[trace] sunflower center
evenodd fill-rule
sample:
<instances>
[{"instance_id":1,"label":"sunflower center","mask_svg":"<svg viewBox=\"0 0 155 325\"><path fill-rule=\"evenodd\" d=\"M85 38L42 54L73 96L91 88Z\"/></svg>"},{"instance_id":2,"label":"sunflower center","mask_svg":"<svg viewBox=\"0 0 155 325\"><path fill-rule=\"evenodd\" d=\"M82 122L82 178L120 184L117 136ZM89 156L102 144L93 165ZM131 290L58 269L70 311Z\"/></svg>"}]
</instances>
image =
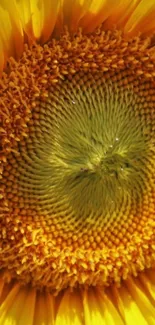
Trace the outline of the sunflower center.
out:
<instances>
[{"instance_id":1,"label":"sunflower center","mask_svg":"<svg viewBox=\"0 0 155 325\"><path fill-rule=\"evenodd\" d=\"M94 219L100 215L104 217L111 211L116 211L127 197L138 202L142 197L144 191L147 187L148 177L146 170L149 159L149 145L147 135L149 128L146 124L144 119L137 110L138 97L130 88L126 90L119 88L117 82L112 84L104 79L103 75L98 73L94 76L89 74L86 77L83 73L75 75L72 82L67 80L60 83L55 92L51 89L45 102L38 101L32 113L32 117L29 123L29 137L20 142L17 154L11 154L9 158L10 170L7 180L11 182L6 188L10 200L9 204L11 209L21 208L20 214L48 214L52 217L58 210L58 206L67 206L79 221L88 217L92 214ZM5 171L8 173L8 166Z\"/></svg>"},{"instance_id":2,"label":"sunflower center","mask_svg":"<svg viewBox=\"0 0 155 325\"><path fill-rule=\"evenodd\" d=\"M36 286L41 287L45 286L57 291L68 286L76 286L80 284L97 285L109 285L114 281L118 283L130 274L135 274L146 267L151 266L154 259L153 245L154 241L153 227L155 206L154 205L154 120L154 107L155 95L153 82L139 78L127 67L116 71L112 69L108 72L98 70L94 72L79 68L72 74L64 72L64 76L46 86L45 96L36 94L31 102L31 108L27 124L27 136L21 136L13 152L8 154L1 181L1 187L7 199L8 207L5 217L1 219L0 235L2 239L1 248L1 261L3 269L7 269L12 278L17 278L24 282L30 282ZM42 76L41 81L46 84ZM29 75L28 82L32 79ZM49 67L45 66L47 72Z\"/></svg>"}]
</instances>

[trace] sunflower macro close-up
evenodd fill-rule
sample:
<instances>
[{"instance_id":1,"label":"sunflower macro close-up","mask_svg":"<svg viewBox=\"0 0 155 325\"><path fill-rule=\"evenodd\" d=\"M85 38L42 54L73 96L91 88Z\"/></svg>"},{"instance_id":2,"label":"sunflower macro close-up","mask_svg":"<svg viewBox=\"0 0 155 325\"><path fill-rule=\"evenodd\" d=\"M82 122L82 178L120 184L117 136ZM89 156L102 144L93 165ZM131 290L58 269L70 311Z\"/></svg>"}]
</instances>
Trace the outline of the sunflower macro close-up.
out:
<instances>
[{"instance_id":1,"label":"sunflower macro close-up","mask_svg":"<svg viewBox=\"0 0 155 325\"><path fill-rule=\"evenodd\" d=\"M155 325L155 0L0 0L0 325Z\"/></svg>"}]
</instances>

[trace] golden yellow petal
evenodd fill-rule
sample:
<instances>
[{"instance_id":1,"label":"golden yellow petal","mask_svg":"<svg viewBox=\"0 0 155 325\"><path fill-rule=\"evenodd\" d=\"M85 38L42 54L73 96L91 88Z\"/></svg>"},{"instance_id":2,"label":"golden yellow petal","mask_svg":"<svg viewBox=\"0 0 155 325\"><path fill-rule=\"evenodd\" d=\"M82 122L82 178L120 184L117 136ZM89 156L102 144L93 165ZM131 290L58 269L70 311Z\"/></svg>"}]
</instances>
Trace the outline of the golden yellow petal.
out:
<instances>
[{"instance_id":1,"label":"golden yellow petal","mask_svg":"<svg viewBox=\"0 0 155 325\"><path fill-rule=\"evenodd\" d=\"M17 6L16 5L15 0L11 1L7 0L1 0L0 3L0 19L1 23L0 38L1 55L0 60L0 72L1 72L8 57L13 56L17 58L19 58L23 50L23 32L20 20L18 14Z\"/></svg>"},{"instance_id":2,"label":"golden yellow petal","mask_svg":"<svg viewBox=\"0 0 155 325\"><path fill-rule=\"evenodd\" d=\"M57 20L57 24L58 22L58 18L61 7L60 9L60 2L59 0L55 1L47 0L45 1L43 1L43 9L42 7L43 13L43 27L41 35L41 42L43 43L47 41L51 35L55 26Z\"/></svg>"},{"instance_id":3,"label":"golden yellow petal","mask_svg":"<svg viewBox=\"0 0 155 325\"><path fill-rule=\"evenodd\" d=\"M40 325L46 324L47 325L53 325L54 323L53 303L52 295L44 294L42 292L38 292L36 297L35 312L34 316L35 324ZM50 310L48 307L48 302L50 305ZM50 311L50 317L48 311Z\"/></svg>"},{"instance_id":4,"label":"golden yellow petal","mask_svg":"<svg viewBox=\"0 0 155 325\"><path fill-rule=\"evenodd\" d=\"M2 325L7 324L8 318L15 318L15 320L18 315L21 308L20 302L21 303L25 302L24 301L25 295L25 290L24 293L20 292L20 285L18 284L17 283L9 293L6 298L3 304L1 305L0 310L0 325ZM14 304L15 301L15 306ZM19 298L21 299L18 299Z\"/></svg>"},{"instance_id":5,"label":"golden yellow petal","mask_svg":"<svg viewBox=\"0 0 155 325\"><path fill-rule=\"evenodd\" d=\"M151 301L155 302L155 270L153 269L149 269L142 273L140 273L139 277L142 284L144 288L146 293L150 299Z\"/></svg>"},{"instance_id":6,"label":"golden yellow petal","mask_svg":"<svg viewBox=\"0 0 155 325\"><path fill-rule=\"evenodd\" d=\"M111 325L120 324L118 325L123 325L123 322L118 312L112 303L109 298L103 291L103 290L96 288L91 288L89 289L84 291L83 298L84 315L85 323L87 325L94 325L99 324L106 325L110 324Z\"/></svg>"},{"instance_id":7,"label":"golden yellow petal","mask_svg":"<svg viewBox=\"0 0 155 325\"><path fill-rule=\"evenodd\" d=\"M128 291L125 286L121 286L121 287L119 291L120 304L122 304L122 308L124 312L124 316L125 324L130 325L134 323L134 322L138 322L142 325L148 325L147 321L145 317L139 309L136 303Z\"/></svg>"},{"instance_id":8,"label":"golden yellow petal","mask_svg":"<svg viewBox=\"0 0 155 325\"><path fill-rule=\"evenodd\" d=\"M69 27L70 31L76 31L79 25L81 26L80 21L84 16L85 19L88 12L89 12L92 1L93 0L64 0L63 3L63 15L64 19L63 23L65 24ZM96 4L97 6L97 2L96 0Z\"/></svg>"},{"instance_id":9,"label":"golden yellow petal","mask_svg":"<svg viewBox=\"0 0 155 325\"><path fill-rule=\"evenodd\" d=\"M120 288L114 285L107 288L99 287L82 287L71 289L66 289L57 296L55 298L52 293L49 293L43 290L39 291L28 286L23 286L17 283L7 284L0 275L0 287L3 287L0 293L0 325L85 325L132 325L137 323L141 325L154 325L155 323L154 313L155 307L155 300L150 293L154 292L155 284L155 278L154 273L155 269L152 269L142 272L137 278L131 277L127 280L122 282ZM144 286L146 282L148 286Z\"/></svg>"},{"instance_id":10,"label":"golden yellow petal","mask_svg":"<svg viewBox=\"0 0 155 325\"><path fill-rule=\"evenodd\" d=\"M56 1L46 0L42 0L38 2L38 0L21 0L18 2L17 0L17 4L20 20L21 18L22 25L25 32L28 38L28 42L33 42L35 40L39 40L43 43L47 41L51 35L55 26L58 14L60 10L60 0Z\"/></svg>"},{"instance_id":11,"label":"golden yellow petal","mask_svg":"<svg viewBox=\"0 0 155 325\"><path fill-rule=\"evenodd\" d=\"M75 325L79 325L83 324L82 313L83 312L81 295L80 292L76 291L72 292L70 290L66 290L60 304L57 315L55 325L70 325L74 324Z\"/></svg>"},{"instance_id":12,"label":"golden yellow petal","mask_svg":"<svg viewBox=\"0 0 155 325\"><path fill-rule=\"evenodd\" d=\"M155 324L155 320L154 318L155 314L155 310L153 305L150 304L150 300L144 292L143 290L143 286L142 286L140 281L136 278L129 278L126 283L126 288L137 305L142 312L143 316L147 322L151 325L153 325Z\"/></svg>"},{"instance_id":13,"label":"golden yellow petal","mask_svg":"<svg viewBox=\"0 0 155 325\"><path fill-rule=\"evenodd\" d=\"M144 33L150 35L150 33L154 31L155 27L155 4L154 0L150 1L142 0L143 1L137 0L132 1L128 0L124 1L125 0L112 1L104 0L96 1L92 1L88 11L80 23L86 33L91 32L100 24L104 23L104 28L109 29L116 27L124 30L124 34L135 35L139 32Z\"/></svg>"},{"instance_id":14,"label":"golden yellow petal","mask_svg":"<svg viewBox=\"0 0 155 325\"><path fill-rule=\"evenodd\" d=\"M91 32L98 26L102 23L104 23L109 17L114 16L117 14L117 8L119 8L119 3L120 5L121 0L117 1L112 1L112 4L110 1L106 0L100 0L98 1L92 0L90 7L88 11L83 18L80 23L80 26L82 26L85 32L86 33Z\"/></svg>"},{"instance_id":15,"label":"golden yellow petal","mask_svg":"<svg viewBox=\"0 0 155 325\"><path fill-rule=\"evenodd\" d=\"M154 17L155 13L155 7L154 0L149 1L143 0L135 0L131 2L130 0L114 0L110 2L107 0L75 0L77 1L69 0L58 1L50 0L42 0L38 2L38 0L14 0L10 2L9 0L0 0L0 7L1 30L0 39L1 54L0 63L0 70L1 72L8 57L13 56L17 58L19 57L23 50L23 42L24 38L23 31L26 33L29 42L33 42L34 40L38 40L42 43L46 42L50 37L54 30L56 35L60 34L64 27L64 24L68 26L70 31L75 32L80 27L82 27L85 33L91 32L102 23L105 29L111 29L115 27L122 29L128 35L135 35L139 32L146 35L150 35L155 29Z\"/></svg>"},{"instance_id":16,"label":"golden yellow petal","mask_svg":"<svg viewBox=\"0 0 155 325\"><path fill-rule=\"evenodd\" d=\"M18 12L19 10L19 16L22 22L22 25L24 30L28 36L32 41L36 39L40 38L42 32L43 26L43 5L42 1L39 2L39 6L37 0L19 0L21 1L17 2Z\"/></svg>"},{"instance_id":17,"label":"golden yellow petal","mask_svg":"<svg viewBox=\"0 0 155 325\"><path fill-rule=\"evenodd\" d=\"M121 0L117 2L116 1L114 2L118 4L117 5L115 8L115 9L105 22L104 25L104 26L106 29L110 29L116 26L117 26L118 29L124 29L124 27L126 23L136 8L140 0L132 0L134 1L127 0L125 1Z\"/></svg>"},{"instance_id":18,"label":"golden yellow petal","mask_svg":"<svg viewBox=\"0 0 155 325\"><path fill-rule=\"evenodd\" d=\"M122 316L123 320L124 320L125 324L129 325L134 324L137 320L140 324L155 325L155 299L153 298L155 286L155 278L154 269L150 269L143 272L136 278L132 277L122 283L119 289L114 286L112 287L111 292L108 288L108 294L110 294L112 300Z\"/></svg>"},{"instance_id":19,"label":"golden yellow petal","mask_svg":"<svg viewBox=\"0 0 155 325\"><path fill-rule=\"evenodd\" d=\"M153 32L155 31L155 1L153 0L145 1L147 0L141 0L138 5L133 12L131 16L125 26L125 32L129 34L130 35L134 35L138 33L138 32L149 35Z\"/></svg>"},{"instance_id":20,"label":"golden yellow petal","mask_svg":"<svg viewBox=\"0 0 155 325\"><path fill-rule=\"evenodd\" d=\"M124 0L112 1L104 0L100 0L98 1L92 0L87 10L83 16L79 24L81 26L82 26L85 32L92 32L95 28L101 24L104 24L105 28L108 29L114 28L115 25L118 28L123 28L125 23L132 13L136 7L139 1L137 0L131 2L130 0L122 1Z\"/></svg>"},{"instance_id":21,"label":"golden yellow petal","mask_svg":"<svg viewBox=\"0 0 155 325\"><path fill-rule=\"evenodd\" d=\"M35 300L36 292L34 289L29 289L28 287L25 289L16 284L10 292L7 297L4 303L0 308L0 325L17 325L15 324L22 325L33 325L34 315Z\"/></svg>"}]
</instances>

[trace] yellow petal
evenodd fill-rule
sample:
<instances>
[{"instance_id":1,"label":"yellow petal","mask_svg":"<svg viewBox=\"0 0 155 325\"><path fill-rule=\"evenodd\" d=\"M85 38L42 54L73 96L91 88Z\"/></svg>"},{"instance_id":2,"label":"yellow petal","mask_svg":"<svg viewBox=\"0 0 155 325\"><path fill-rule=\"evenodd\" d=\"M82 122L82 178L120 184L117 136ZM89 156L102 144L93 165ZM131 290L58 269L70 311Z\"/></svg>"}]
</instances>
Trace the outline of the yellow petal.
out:
<instances>
[{"instance_id":1,"label":"yellow petal","mask_svg":"<svg viewBox=\"0 0 155 325\"><path fill-rule=\"evenodd\" d=\"M27 33L28 37L32 39L33 40L39 38L41 35L42 30L43 26L43 17L42 2L43 1L39 2L40 6L40 8L39 8L37 0L20 0L17 4L20 20L21 18L23 28L26 33Z\"/></svg>"},{"instance_id":2,"label":"yellow petal","mask_svg":"<svg viewBox=\"0 0 155 325\"><path fill-rule=\"evenodd\" d=\"M153 0L145 1L147 0L141 0L135 10L133 12L130 18L126 24L125 27L125 32L131 35L133 35L137 33L138 32L150 34L149 33L155 30L155 1Z\"/></svg>"},{"instance_id":3,"label":"yellow petal","mask_svg":"<svg viewBox=\"0 0 155 325\"><path fill-rule=\"evenodd\" d=\"M64 24L68 25L69 29L72 31L76 31L79 25L80 25L80 20L86 15L89 10L92 3L92 0L64 0L63 3L63 8Z\"/></svg>"},{"instance_id":4,"label":"yellow petal","mask_svg":"<svg viewBox=\"0 0 155 325\"><path fill-rule=\"evenodd\" d=\"M115 12L117 5L116 1L112 1L112 3L106 0L97 0L99 1L92 0L88 13L87 11L86 13L81 21L80 25L81 25L86 33L91 32L99 25L105 21L111 14L113 12Z\"/></svg>"},{"instance_id":5,"label":"yellow petal","mask_svg":"<svg viewBox=\"0 0 155 325\"><path fill-rule=\"evenodd\" d=\"M35 296L36 292L34 289L30 289L27 287L22 289L19 285L15 285L10 291L7 297L2 305L1 304L0 311L0 325L25 325L30 324L28 325L33 325L34 314L35 300Z\"/></svg>"},{"instance_id":6,"label":"yellow petal","mask_svg":"<svg viewBox=\"0 0 155 325\"><path fill-rule=\"evenodd\" d=\"M154 268L139 274L138 278L132 277L121 283L120 289L113 285L105 289L102 287L93 287L70 290L72 289L66 289L57 296L55 297L50 293L43 291L39 291L30 287L30 285L22 287L18 284L5 283L2 277L0 277L0 300L1 304L0 311L0 325L85 325L132 325L137 323L141 325L155 325L154 309L155 305L154 292L155 279L154 274Z\"/></svg>"},{"instance_id":7,"label":"yellow petal","mask_svg":"<svg viewBox=\"0 0 155 325\"><path fill-rule=\"evenodd\" d=\"M125 0L122 0L118 1L114 11L113 11L106 21L105 20L104 26L106 29L110 29L116 26L119 29L124 29L124 27L126 23L134 11L138 4L140 0L131 0L133 1L128 0L124 1Z\"/></svg>"},{"instance_id":8,"label":"yellow petal","mask_svg":"<svg viewBox=\"0 0 155 325\"><path fill-rule=\"evenodd\" d=\"M10 21L8 12L6 12L1 6L0 8L0 17L1 25L0 42L0 72L2 72L4 67L5 62L7 58L10 54L13 54L13 45L11 41L11 23Z\"/></svg>"},{"instance_id":9,"label":"yellow petal","mask_svg":"<svg viewBox=\"0 0 155 325\"><path fill-rule=\"evenodd\" d=\"M43 9L42 7L43 13L43 27L42 31L41 42L46 42L50 37L52 33L56 23L56 20L58 20L58 16L60 9L60 2L59 0L55 1L47 0L45 1L43 1Z\"/></svg>"},{"instance_id":10,"label":"yellow petal","mask_svg":"<svg viewBox=\"0 0 155 325\"><path fill-rule=\"evenodd\" d=\"M104 292L103 290L94 288L95 289L90 288L92 289L86 290L84 291L83 300L85 323L87 325L95 325L99 324L106 325L123 325L123 322L119 314L114 306L108 297Z\"/></svg>"},{"instance_id":11,"label":"yellow petal","mask_svg":"<svg viewBox=\"0 0 155 325\"><path fill-rule=\"evenodd\" d=\"M61 301L58 311L55 325L83 325L82 314L82 306L81 297L78 291L70 292L68 289L64 294L64 295Z\"/></svg>"},{"instance_id":12,"label":"yellow petal","mask_svg":"<svg viewBox=\"0 0 155 325\"><path fill-rule=\"evenodd\" d=\"M155 325L155 317L154 319L155 313L155 304L154 302L154 306L151 304L149 299L145 293L143 291L141 284L139 280L135 278L129 278L126 282L126 284L127 288L133 299L137 304L137 305L142 312L143 315L147 321L149 325Z\"/></svg>"},{"instance_id":13,"label":"yellow petal","mask_svg":"<svg viewBox=\"0 0 155 325\"><path fill-rule=\"evenodd\" d=\"M8 0L1 0L0 3L0 19L1 23L0 42L1 53L2 57L0 59L0 70L2 69L8 57L12 56L16 56L16 58L19 58L23 50L23 32L16 5L15 0L10 1Z\"/></svg>"},{"instance_id":14,"label":"yellow petal","mask_svg":"<svg viewBox=\"0 0 155 325\"><path fill-rule=\"evenodd\" d=\"M119 19L126 14L130 6L130 10L134 10L134 5L135 1L137 4L137 0L133 1L132 2L132 6L130 0L126 0L126 1L122 0L118 0L118 1L114 0L110 1L106 0L101 0L97 1L93 0L90 7L88 12L87 13L83 18L81 22L82 27L83 27L85 32L91 32L98 26L104 22L105 28L113 28L115 24L117 26L119 23Z\"/></svg>"},{"instance_id":15,"label":"yellow petal","mask_svg":"<svg viewBox=\"0 0 155 325\"><path fill-rule=\"evenodd\" d=\"M149 298L155 303L155 269L149 269L142 273L140 273L139 277L144 288L145 288L145 292L147 293Z\"/></svg>"},{"instance_id":16,"label":"yellow petal","mask_svg":"<svg viewBox=\"0 0 155 325\"><path fill-rule=\"evenodd\" d=\"M55 25L58 13L58 11L60 7L60 0L56 1L52 0L39 0L41 1L35 0L20 0L17 4L19 12L19 16L20 16L22 22L23 28L29 39L29 41L33 41L36 40L41 39L42 43L48 40L52 32Z\"/></svg>"},{"instance_id":17,"label":"yellow petal","mask_svg":"<svg viewBox=\"0 0 155 325\"><path fill-rule=\"evenodd\" d=\"M15 285L8 295L3 304L1 305L0 310L0 325L16 325L16 319L19 319L21 310L21 306L23 306L26 296L24 289L23 292L20 287L20 285L16 284L18 285Z\"/></svg>"},{"instance_id":18,"label":"yellow petal","mask_svg":"<svg viewBox=\"0 0 155 325\"><path fill-rule=\"evenodd\" d=\"M120 286L119 290L117 289L113 286L112 291L113 289L112 297L115 301L115 303L122 316L124 321L126 325L131 325L136 324L136 322L141 325L148 325L148 323L145 317L146 316L143 316L142 312L139 308L136 301L133 298L127 289L125 285L124 286L122 282L121 288Z\"/></svg>"}]
</instances>

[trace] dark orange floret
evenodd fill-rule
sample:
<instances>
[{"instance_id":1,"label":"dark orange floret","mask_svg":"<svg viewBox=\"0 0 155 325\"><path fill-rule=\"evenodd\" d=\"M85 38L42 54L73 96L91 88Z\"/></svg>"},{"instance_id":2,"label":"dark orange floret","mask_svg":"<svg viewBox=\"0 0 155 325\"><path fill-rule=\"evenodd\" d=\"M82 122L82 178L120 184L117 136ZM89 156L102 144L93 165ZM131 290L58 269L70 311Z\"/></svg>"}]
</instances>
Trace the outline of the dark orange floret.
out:
<instances>
[{"instance_id":1,"label":"dark orange floret","mask_svg":"<svg viewBox=\"0 0 155 325\"><path fill-rule=\"evenodd\" d=\"M29 282L38 287L47 287L51 290L58 291L68 286L74 287L82 284L91 285L110 285L113 281L118 284L130 274L136 275L140 271L153 266L155 259L155 237L154 232L155 222L154 218L155 206L154 179L154 136L155 126L153 120L154 116L155 94L154 88L155 82L155 53L149 38L144 40L138 37L127 41L119 31L103 31L99 29L89 36L83 35L81 31L71 37L67 32L58 40L54 40L43 46L35 44L31 47L25 46L25 50L19 62L14 59L9 60L7 73L4 73L0 82L1 100L1 205L0 234L0 268L5 271L5 277L18 279L25 284ZM52 130L50 123L57 131L57 119L62 123L61 118L68 115L68 109L65 105L69 90L77 92L80 103L87 101L82 97L89 87L94 101L87 100L91 112L95 100L100 105L99 94L105 99L109 98L108 88L111 95L121 93L120 98L123 117L129 113L129 124L133 133L131 140L137 140L132 149L129 160L121 151L122 146L118 147L114 156L112 151L107 155L106 162L99 159L101 152L100 146L96 158L96 151L89 155L84 167L80 164L80 171L86 179L90 177L99 180L103 176L108 178L107 184L114 185L112 191L107 188L107 192L112 195L111 204L116 203L115 192L115 181L109 181L107 174L112 175L127 194L127 198L122 194L119 204L113 211L111 220L108 212L104 213L97 208L98 212L91 217L91 212L87 215L88 223L79 221L76 214L77 206L72 196L72 207L68 206L64 198L57 202L53 194L58 192L57 184L52 191L52 198L48 194L51 189L43 194L46 201L36 200L37 183L41 194L42 188L40 184L38 158L41 154L39 144L46 143L46 128ZM77 177L73 179L79 191L76 179L80 179L75 161L70 163L67 151L62 152L64 160L56 153L57 145L61 145L62 141L69 126L75 138L78 127L78 110L73 109L74 127L66 119L58 140L55 137L55 133L51 131L50 136L54 141L52 142L54 159L47 150L43 150L43 162L41 166L46 176L43 163L48 159L54 169L62 171L62 175L72 176L73 169ZM131 184L128 179L133 169L137 171L138 163L143 172L142 176L135 176L135 183L141 190L140 199L137 191L135 196L127 191ZM69 198L72 184L61 182L61 172L59 178L56 173L52 178L58 180L61 198L61 187L65 186ZM126 185L124 185L124 179L113 166L126 170ZM89 114L88 109L84 106L81 119L85 122ZM132 157L140 142L139 161ZM33 175L31 162L35 162L36 176ZM134 123L136 116L140 116L141 125ZM144 134L148 147L144 145L140 134ZM30 192L23 190L24 178ZM96 123L103 117L99 110L95 110L99 117ZM78 205L85 214L85 200L84 204ZM123 103L128 104L127 99L131 101L128 111ZM96 149L97 138L92 140ZM136 127L141 129L137 136ZM127 139L131 136L128 130ZM81 89L79 94L77 84ZM122 115L120 110L118 120ZM128 143L124 134L124 141ZM89 181L86 186L89 190ZM90 189L90 198L93 197ZM24 172L23 167L27 166Z\"/></svg>"}]
</instances>

